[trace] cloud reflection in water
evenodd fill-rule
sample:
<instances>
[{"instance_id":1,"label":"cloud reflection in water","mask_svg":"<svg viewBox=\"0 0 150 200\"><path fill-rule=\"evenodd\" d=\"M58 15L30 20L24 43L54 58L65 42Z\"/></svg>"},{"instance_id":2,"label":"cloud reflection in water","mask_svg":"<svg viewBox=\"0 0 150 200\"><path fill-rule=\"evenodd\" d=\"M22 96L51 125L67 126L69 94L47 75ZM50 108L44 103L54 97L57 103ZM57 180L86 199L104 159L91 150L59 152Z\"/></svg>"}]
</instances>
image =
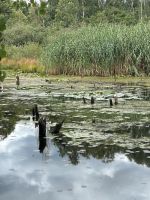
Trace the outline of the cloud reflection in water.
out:
<instances>
[{"instance_id":1,"label":"cloud reflection in water","mask_svg":"<svg viewBox=\"0 0 150 200\"><path fill-rule=\"evenodd\" d=\"M113 162L105 163L100 160L91 157L87 159L82 156L79 157L80 161L76 166L68 162L66 154L62 159L59 155L58 149L50 140L50 154L49 159L47 159L37 151L38 147L37 136L37 130L32 122L25 121L21 121L16 124L15 129L5 140L0 142L0 161L1 165L0 176L0 200L5 200L9 199L14 200L31 200L29 199L44 200L48 199L55 200L72 200L85 199L90 200L94 199L96 200L100 199L105 200L129 200L133 199L140 200L149 200L150 194L149 189L150 185L149 181L150 177L150 169L142 165L138 165L134 162L129 160L126 155L120 153L116 153Z\"/></svg>"}]
</instances>

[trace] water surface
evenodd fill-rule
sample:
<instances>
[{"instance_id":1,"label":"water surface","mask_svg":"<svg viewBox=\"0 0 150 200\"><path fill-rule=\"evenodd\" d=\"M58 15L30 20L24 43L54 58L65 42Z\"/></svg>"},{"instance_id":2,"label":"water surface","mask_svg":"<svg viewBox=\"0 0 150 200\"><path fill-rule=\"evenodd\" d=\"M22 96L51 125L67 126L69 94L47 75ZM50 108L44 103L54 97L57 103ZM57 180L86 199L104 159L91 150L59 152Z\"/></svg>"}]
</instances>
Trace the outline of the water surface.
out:
<instances>
[{"instance_id":1,"label":"water surface","mask_svg":"<svg viewBox=\"0 0 150 200\"><path fill-rule=\"evenodd\" d=\"M91 83L67 83L55 82L51 84L46 84L25 86L18 90L8 87L4 92L0 94L0 133L1 137L0 146L0 163L1 167L0 174L0 200L24 200L29 199L45 200L49 199L56 200L76 200L85 198L88 200L96 199L111 200L150 200L150 185L149 181L150 177L150 132L149 123L150 117L149 88L139 85L128 85L96 84L96 86ZM42 154L39 151L39 144L38 129L32 119L31 114L31 109L36 102L39 107L40 114L47 117L47 129L46 146ZM61 121L64 117L65 119L60 135L51 135L49 128L52 123ZM119 98L119 104L110 108L108 100L116 94ZM96 100L94 105L90 105L90 99L92 95ZM83 104L82 99L83 95L86 99L87 103ZM91 123L94 118L96 123Z\"/></svg>"}]
</instances>

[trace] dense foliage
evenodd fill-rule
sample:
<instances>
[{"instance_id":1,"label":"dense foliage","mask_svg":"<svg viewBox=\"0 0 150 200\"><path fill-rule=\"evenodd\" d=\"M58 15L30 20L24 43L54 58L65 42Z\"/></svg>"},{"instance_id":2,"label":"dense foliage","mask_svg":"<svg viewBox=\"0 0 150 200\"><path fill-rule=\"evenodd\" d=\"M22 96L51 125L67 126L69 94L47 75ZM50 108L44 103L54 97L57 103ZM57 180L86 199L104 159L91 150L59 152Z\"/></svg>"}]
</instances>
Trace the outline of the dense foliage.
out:
<instances>
[{"instance_id":1,"label":"dense foliage","mask_svg":"<svg viewBox=\"0 0 150 200\"><path fill-rule=\"evenodd\" d=\"M65 32L56 37L51 38L50 44L45 48L42 55L45 66L51 70L57 71L57 73L73 74L104 75L114 75L124 73L128 73L136 75L138 72L143 71L147 74L149 73L150 57L150 38L150 24L139 24L133 27L129 27L122 25L114 25L102 24L97 27L92 27L90 26L81 28L77 30L69 31Z\"/></svg>"},{"instance_id":2,"label":"dense foliage","mask_svg":"<svg viewBox=\"0 0 150 200\"><path fill-rule=\"evenodd\" d=\"M41 66L45 65L47 73L82 74L105 75L128 74L137 75L142 73L149 74L149 46L150 13L150 0L73 0L56 0L38 1L32 0L28 1L22 0L1 0L0 9L0 58L7 56L4 62L2 59L1 63L9 64L13 62L13 66L18 63L21 66L20 60L23 60L23 66L25 58L30 63L38 63L42 60ZM5 50L7 50L7 55Z\"/></svg>"}]
</instances>

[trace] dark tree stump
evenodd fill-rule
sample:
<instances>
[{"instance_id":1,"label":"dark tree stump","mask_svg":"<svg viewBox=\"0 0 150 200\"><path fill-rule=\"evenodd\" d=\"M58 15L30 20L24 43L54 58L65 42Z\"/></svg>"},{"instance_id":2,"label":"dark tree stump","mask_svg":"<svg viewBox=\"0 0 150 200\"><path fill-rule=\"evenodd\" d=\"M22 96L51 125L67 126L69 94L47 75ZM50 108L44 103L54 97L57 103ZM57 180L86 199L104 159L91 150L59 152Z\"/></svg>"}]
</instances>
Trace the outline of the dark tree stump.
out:
<instances>
[{"instance_id":1,"label":"dark tree stump","mask_svg":"<svg viewBox=\"0 0 150 200\"><path fill-rule=\"evenodd\" d=\"M118 103L118 97L116 96L114 97L115 105L119 104Z\"/></svg>"},{"instance_id":2,"label":"dark tree stump","mask_svg":"<svg viewBox=\"0 0 150 200\"><path fill-rule=\"evenodd\" d=\"M39 119L39 113L37 104L36 103L32 109L32 113L33 119L34 120L38 121Z\"/></svg>"},{"instance_id":3,"label":"dark tree stump","mask_svg":"<svg viewBox=\"0 0 150 200\"><path fill-rule=\"evenodd\" d=\"M113 103L112 99L109 99L110 107L114 106L113 105Z\"/></svg>"},{"instance_id":4,"label":"dark tree stump","mask_svg":"<svg viewBox=\"0 0 150 200\"><path fill-rule=\"evenodd\" d=\"M84 96L82 99L84 104L86 104L86 100Z\"/></svg>"},{"instance_id":5,"label":"dark tree stump","mask_svg":"<svg viewBox=\"0 0 150 200\"><path fill-rule=\"evenodd\" d=\"M95 102L95 100L93 96L91 98L91 104L93 105Z\"/></svg>"}]
</instances>

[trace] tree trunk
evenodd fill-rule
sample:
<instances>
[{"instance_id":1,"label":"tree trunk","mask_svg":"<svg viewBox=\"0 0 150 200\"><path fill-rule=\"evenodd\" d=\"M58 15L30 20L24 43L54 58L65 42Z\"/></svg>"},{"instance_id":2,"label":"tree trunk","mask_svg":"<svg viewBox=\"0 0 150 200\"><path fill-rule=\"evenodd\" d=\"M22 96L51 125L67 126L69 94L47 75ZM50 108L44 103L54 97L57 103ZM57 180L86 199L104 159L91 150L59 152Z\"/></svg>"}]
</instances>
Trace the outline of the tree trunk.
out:
<instances>
[{"instance_id":1,"label":"tree trunk","mask_svg":"<svg viewBox=\"0 0 150 200\"><path fill-rule=\"evenodd\" d=\"M85 9L84 4L84 0L82 0L82 17L84 20L85 16Z\"/></svg>"}]
</instances>

